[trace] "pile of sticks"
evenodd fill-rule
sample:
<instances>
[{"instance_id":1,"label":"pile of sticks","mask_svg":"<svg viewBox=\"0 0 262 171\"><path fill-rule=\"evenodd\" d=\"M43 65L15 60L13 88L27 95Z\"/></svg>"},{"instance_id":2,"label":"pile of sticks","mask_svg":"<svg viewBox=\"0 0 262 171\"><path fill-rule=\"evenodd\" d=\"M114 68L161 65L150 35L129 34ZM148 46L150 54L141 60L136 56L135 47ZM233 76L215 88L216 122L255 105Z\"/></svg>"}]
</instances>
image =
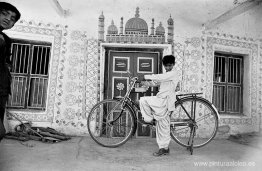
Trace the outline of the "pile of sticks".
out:
<instances>
[{"instance_id":1,"label":"pile of sticks","mask_svg":"<svg viewBox=\"0 0 262 171\"><path fill-rule=\"evenodd\" d=\"M23 122L14 114L8 112L9 115L19 121L21 124L16 126L14 129L14 132L10 132L5 135L5 138L10 139L14 139L22 141L35 140L44 142L49 143L54 143L64 141L71 139L72 138L68 136L55 130L55 129L47 127L32 127L30 122L26 123Z\"/></svg>"}]
</instances>

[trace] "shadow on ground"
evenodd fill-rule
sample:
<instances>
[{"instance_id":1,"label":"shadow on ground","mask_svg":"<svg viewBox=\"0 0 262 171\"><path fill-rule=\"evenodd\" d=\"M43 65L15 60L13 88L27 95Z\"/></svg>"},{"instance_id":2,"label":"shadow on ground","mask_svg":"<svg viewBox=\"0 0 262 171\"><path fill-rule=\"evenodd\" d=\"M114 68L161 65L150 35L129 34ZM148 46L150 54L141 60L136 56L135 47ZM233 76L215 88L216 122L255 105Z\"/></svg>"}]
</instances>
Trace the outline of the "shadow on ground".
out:
<instances>
[{"instance_id":1,"label":"shadow on ground","mask_svg":"<svg viewBox=\"0 0 262 171\"><path fill-rule=\"evenodd\" d=\"M252 133L247 133L232 135L229 136L228 140L233 142L241 144L255 147L260 148L262 149L262 135L260 133L254 132L250 132Z\"/></svg>"}]
</instances>

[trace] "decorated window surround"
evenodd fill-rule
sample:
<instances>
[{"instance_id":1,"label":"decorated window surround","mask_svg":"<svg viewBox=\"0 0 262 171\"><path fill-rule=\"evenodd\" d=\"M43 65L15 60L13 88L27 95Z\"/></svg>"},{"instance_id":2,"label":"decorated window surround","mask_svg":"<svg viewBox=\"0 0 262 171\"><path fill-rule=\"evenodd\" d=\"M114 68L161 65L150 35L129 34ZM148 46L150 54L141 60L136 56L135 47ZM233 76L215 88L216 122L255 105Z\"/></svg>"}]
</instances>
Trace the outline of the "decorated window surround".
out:
<instances>
[{"instance_id":1,"label":"decorated window surround","mask_svg":"<svg viewBox=\"0 0 262 171\"><path fill-rule=\"evenodd\" d=\"M10 37L24 39L29 40L42 41L46 41L52 43L52 47L50 64L49 73L48 88L46 110L43 112L32 110L11 110L11 112L17 115L20 119L25 120L37 122L49 122L49 123L53 122L55 113L55 109L61 104L61 100L56 93L59 81L57 80L61 74L59 66L64 61L59 61L62 56L63 58L64 51L61 50L66 48L64 47L65 43L63 43L67 34L66 27L61 26L57 25L38 23L31 21L28 22L24 20L20 20L11 30L5 31Z\"/></svg>"},{"instance_id":2,"label":"decorated window surround","mask_svg":"<svg viewBox=\"0 0 262 171\"><path fill-rule=\"evenodd\" d=\"M249 65L250 73L250 78L248 93L244 91L244 96L249 96L249 99L246 101L250 104L247 104L248 108L245 112L245 116L221 115L221 123L226 124L232 124L253 125L258 124L258 112L259 107L258 98L258 94L257 94L259 86L258 87L259 67L259 45L257 41L246 39L241 39L238 37L231 37L233 36L228 37L224 35L217 36L213 34L205 36L206 42L206 66L213 66L211 67L206 67L206 85L205 98L212 99L213 83L213 71L214 51L223 51L242 54L247 58L249 58ZM248 71L243 71L246 72Z\"/></svg>"},{"instance_id":3,"label":"decorated window surround","mask_svg":"<svg viewBox=\"0 0 262 171\"><path fill-rule=\"evenodd\" d=\"M251 103L251 99L249 95L251 91L251 74L250 70L252 66L250 57L252 56L252 50L248 49L235 47L231 47L220 45L214 45L214 52L226 52L234 54L239 54L243 56L244 56L244 72L243 88L244 86L243 95L243 115L228 115L226 114L221 115L222 119L224 117L239 117L241 116L243 119L243 117L250 118L251 116L251 107L250 109ZM214 68L214 61L212 64L212 68ZM213 91L213 85L212 87L212 93ZM212 81L213 79L213 74L212 76ZM213 93L212 94L213 96Z\"/></svg>"}]
</instances>

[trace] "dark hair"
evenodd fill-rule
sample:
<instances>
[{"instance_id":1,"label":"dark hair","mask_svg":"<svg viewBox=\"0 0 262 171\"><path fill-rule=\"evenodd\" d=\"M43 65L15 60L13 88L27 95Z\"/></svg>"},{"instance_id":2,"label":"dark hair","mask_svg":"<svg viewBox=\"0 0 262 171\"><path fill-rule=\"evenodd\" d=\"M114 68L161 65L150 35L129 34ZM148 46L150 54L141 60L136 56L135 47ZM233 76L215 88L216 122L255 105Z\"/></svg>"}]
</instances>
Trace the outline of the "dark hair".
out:
<instances>
[{"instance_id":1,"label":"dark hair","mask_svg":"<svg viewBox=\"0 0 262 171\"><path fill-rule=\"evenodd\" d=\"M163 65L171 64L175 64L175 57L172 55L167 55L163 57L162 61Z\"/></svg>"},{"instance_id":2,"label":"dark hair","mask_svg":"<svg viewBox=\"0 0 262 171\"><path fill-rule=\"evenodd\" d=\"M18 21L20 19L21 15L17 8L11 4L6 2L0 2L0 11L5 10L9 10L15 13L16 13L16 21Z\"/></svg>"}]
</instances>

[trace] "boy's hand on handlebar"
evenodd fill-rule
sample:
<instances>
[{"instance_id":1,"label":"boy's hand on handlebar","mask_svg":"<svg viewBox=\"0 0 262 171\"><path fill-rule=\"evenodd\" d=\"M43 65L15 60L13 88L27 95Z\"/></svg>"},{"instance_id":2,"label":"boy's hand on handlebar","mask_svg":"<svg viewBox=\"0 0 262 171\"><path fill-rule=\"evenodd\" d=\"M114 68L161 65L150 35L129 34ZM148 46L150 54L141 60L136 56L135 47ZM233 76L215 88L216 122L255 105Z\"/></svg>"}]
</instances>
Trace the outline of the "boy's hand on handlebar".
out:
<instances>
[{"instance_id":1,"label":"boy's hand on handlebar","mask_svg":"<svg viewBox=\"0 0 262 171\"><path fill-rule=\"evenodd\" d=\"M145 75L138 75L137 78L138 76L138 81L141 81L139 82L144 81L145 81L144 76Z\"/></svg>"},{"instance_id":2,"label":"boy's hand on handlebar","mask_svg":"<svg viewBox=\"0 0 262 171\"><path fill-rule=\"evenodd\" d=\"M147 89L150 85L148 81L141 81L140 83L141 87L146 87Z\"/></svg>"}]
</instances>

